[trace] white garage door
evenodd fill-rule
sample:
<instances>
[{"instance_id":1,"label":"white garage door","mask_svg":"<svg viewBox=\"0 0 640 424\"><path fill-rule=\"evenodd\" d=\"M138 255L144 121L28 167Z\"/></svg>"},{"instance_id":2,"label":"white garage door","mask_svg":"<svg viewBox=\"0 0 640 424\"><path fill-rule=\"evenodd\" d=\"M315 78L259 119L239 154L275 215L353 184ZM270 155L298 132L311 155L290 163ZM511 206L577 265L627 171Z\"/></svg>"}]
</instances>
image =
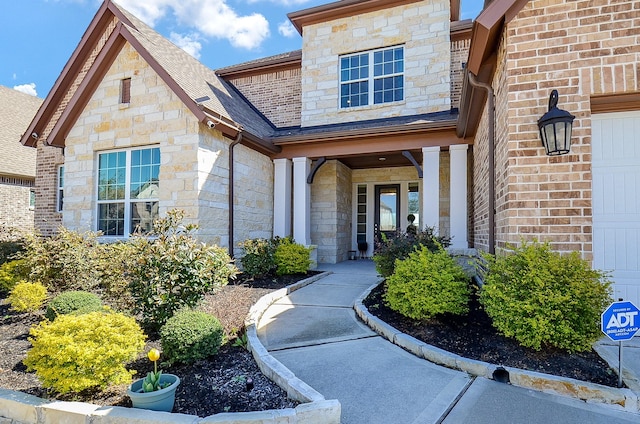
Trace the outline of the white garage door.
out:
<instances>
[{"instance_id":1,"label":"white garage door","mask_svg":"<svg viewBox=\"0 0 640 424\"><path fill-rule=\"evenodd\" d=\"M640 308L640 123L640 111L593 115L592 120L593 131L592 136L593 218L593 240L594 268L610 271L614 282L614 300L621 298L632 302Z\"/></svg>"}]
</instances>

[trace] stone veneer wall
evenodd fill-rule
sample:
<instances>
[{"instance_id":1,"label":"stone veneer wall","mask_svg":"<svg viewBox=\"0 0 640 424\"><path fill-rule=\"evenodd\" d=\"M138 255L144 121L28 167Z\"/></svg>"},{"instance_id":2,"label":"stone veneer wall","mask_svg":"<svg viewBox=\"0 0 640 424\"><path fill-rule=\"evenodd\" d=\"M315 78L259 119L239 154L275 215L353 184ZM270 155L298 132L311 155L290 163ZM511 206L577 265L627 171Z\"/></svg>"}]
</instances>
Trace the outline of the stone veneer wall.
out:
<instances>
[{"instance_id":1,"label":"stone veneer wall","mask_svg":"<svg viewBox=\"0 0 640 424\"><path fill-rule=\"evenodd\" d=\"M30 194L34 184L33 179L27 179L16 177L4 176L0 176L0 241L4 236L8 236L15 232L30 232L34 230L34 211L30 206Z\"/></svg>"},{"instance_id":2,"label":"stone veneer wall","mask_svg":"<svg viewBox=\"0 0 640 424\"><path fill-rule=\"evenodd\" d=\"M319 168L311 188L311 239L313 244L317 246L318 263L334 263L346 260L348 252L351 248L352 187L352 170L340 162L332 159Z\"/></svg>"},{"instance_id":3,"label":"stone veneer wall","mask_svg":"<svg viewBox=\"0 0 640 424\"><path fill-rule=\"evenodd\" d=\"M529 2L507 26L499 53L498 68L493 84L496 91L498 132L496 149L497 241L499 248L509 243L519 244L521 237L549 240L556 251L581 251L586 259L592 258L591 154L591 121L590 96L640 91L640 83L637 71L640 48L637 43L638 31L636 23L640 16L637 2L593 1L534 0ZM559 106L575 115L571 153L560 157L547 157L540 143L537 121L547 110L551 89L559 90ZM483 140L476 138L475 150Z\"/></svg>"},{"instance_id":4,"label":"stone veneer wall","mask_svg":"<svg viewBox=\"0 0 640 424\"><path fill-rule=\"evenodd\" d=\"M450 13L448 0L434 0L399 6L303 27L302 83L302 126L309 126L442 111L450 109L450 73L449 68L451 60L450 41ZM405 45L405 100L400 102L365 106L343 110L339 110L339 55L397 45Z\"/></svg>"},{"instance_id":5,"label":"stone veneer wall","mask_svg":"<svg viewBox=\"0 0 640 424\"><path fill-rule=\"evenodd\" d=\"M296 68L228 79L255 107L277 127L299 126L301 110L301 67Z\"/></svg>"},{"instance_id":6,"label":"stone veneer wall","mask_svg":"<svg viewBox=\"0 0 640 424\"><path fill-rule=\"evenodd\" d=\"M62 214L56 211L57 181L57 166L64 163L63 149L46 145L44 141L48 136L79 86L116 25L117 19L113 18L110 23L78 73L68 92L64 96L46 127L40 135L37 145L37 157L35 189L36 193L36 206L34 216L35 228L45 235L52 235L62 224Z\"/></svg>"}]
</instances>

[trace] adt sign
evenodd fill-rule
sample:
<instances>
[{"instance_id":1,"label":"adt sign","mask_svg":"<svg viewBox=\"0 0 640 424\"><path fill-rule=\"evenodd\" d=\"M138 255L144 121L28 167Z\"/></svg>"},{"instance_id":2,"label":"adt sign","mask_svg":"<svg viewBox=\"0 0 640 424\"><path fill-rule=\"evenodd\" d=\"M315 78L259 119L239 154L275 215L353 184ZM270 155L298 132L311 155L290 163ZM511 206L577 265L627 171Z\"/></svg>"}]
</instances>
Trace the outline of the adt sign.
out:
<instances>
[{"instance_id":1,"label":"adt sign","mask_svg":"<svg viewBox=\"0 0 640 424\"><path fill-rule=\"evenodd\" d=\"M606 334L612 341L620 341L629 340L633 338L640 328L640 311L632 302L626 301L612 303L601 315L601 326L602 332Z\"/></svg>"}]
</instances>

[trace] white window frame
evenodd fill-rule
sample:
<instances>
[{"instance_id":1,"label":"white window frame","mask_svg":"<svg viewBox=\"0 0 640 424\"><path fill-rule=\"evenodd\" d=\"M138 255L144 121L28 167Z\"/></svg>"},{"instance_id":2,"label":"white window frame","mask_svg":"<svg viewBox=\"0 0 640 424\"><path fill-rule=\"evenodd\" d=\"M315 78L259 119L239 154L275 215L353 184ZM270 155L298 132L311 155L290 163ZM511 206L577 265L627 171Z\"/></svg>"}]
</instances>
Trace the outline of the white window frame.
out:
<instances>
[{"instance_id":1,"label":"white window frame","mask_svg":"<svg viewBox=\"0 0 640 424\"><path fill-rule=\"evenodd\" d=\"M35 189L34 187L30 187L29 192L28 205L29 203L29 210L31 210L31 211L35 209Z\"/></svg>"},{"instance_id":2,"label":"white window frame","mask_svg":"<svg viewBox=\"0 0 640 424\"><path fill-rule=\"evenodd\" d=\"M131 174L132 162L131 158L132 152L137 151L156 149L159 151L159 146L155 145L104 151L98 153L96 159L96 168L97 172L96 181L96 193L95 197L96 203L95 209L96 213L95 229L100 232L100 205L124 203L123 234L105 234L101 237L110 238L128 238L135 229L131 227L132 209L132 205L136 203L141 203L160 202L158 197L147 198L141 199L131 198ZM125 172L124 195L124 199L99 199L100 181L100 156L106 154L120 153L125 151ZM157 164L160 165L160 159Z\"/></svg>"},{"instance_id":3,"label":"white window frame","mask_svg":"<svg viewBox=\"0 0 640 424\"><path fill-rule=\"evenodd\" d=\"M405 52L404 45L396 45L363 52L352 53L345 55L339 56L338 73L338 80L339 84L338 97L338 103L339 109L343 110L374 105L380 105L404 101L406 93L404 81L405 57ZM402 70L399 72L384 73L378 76L374 76L375 63L374 58L376 53L395 50L402 49ZM402 77L402 98L385 101L375 102L375 81L391 77ZM346 105L345 107L342 103L342 87L347 84L367 82L367 103L354 106ZM342 75L343 69L342 64L342 60L364 55L368 55L367 70L367 77L352 78L342 80Z\"/></svg>"},{"instance_id":4,"label":"white window frame","mask_svg":"<svg viewBox=\"0 0 640 424\"><path fill-rule=\"evenodd\" d=\"M60 213L63 211L64 193L64 165L60 165L57 167L56 190L56 212Z\"/></svg>"}]
</instances>

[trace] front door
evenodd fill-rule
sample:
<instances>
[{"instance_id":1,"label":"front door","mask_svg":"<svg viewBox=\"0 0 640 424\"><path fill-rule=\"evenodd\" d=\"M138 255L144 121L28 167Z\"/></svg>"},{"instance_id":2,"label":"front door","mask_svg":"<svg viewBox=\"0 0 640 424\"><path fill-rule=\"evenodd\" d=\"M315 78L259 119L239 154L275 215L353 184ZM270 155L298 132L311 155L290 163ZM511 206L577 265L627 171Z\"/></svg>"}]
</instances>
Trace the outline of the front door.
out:
<instances>
[{"instance_id":1,"label":"front door","mask_svg":"<svg viewBox=\"0 0 640 424\"><path fill-rule=\"evenodd\" d=\"M375 237L381 237L381 233L390 236L395 234L400 227L400 185L396 184L392 185L375 185L375 217L374 221L375 229Z\"/></svg>"}]
</instances>

